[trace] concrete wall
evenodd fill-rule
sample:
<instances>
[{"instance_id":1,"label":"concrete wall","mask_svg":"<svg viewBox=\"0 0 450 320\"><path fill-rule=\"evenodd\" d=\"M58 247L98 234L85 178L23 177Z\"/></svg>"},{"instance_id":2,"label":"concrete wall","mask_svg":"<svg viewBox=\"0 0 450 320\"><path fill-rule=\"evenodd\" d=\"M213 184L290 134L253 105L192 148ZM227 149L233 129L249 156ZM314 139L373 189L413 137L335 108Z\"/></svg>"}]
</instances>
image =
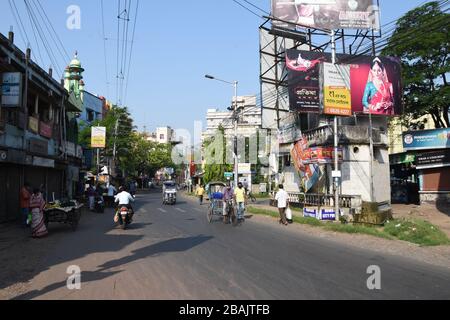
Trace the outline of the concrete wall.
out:
<instances>
[{"instance_id":1,"label":"concrete wall","mask_svg":"<svg viewBox=\"0 0 450 320\"><path fill-rule=\"evenodd\" d=\"M347 195L361 195L363 201L370 201L370 149L368 145L352 145L344 148L344 161L341 167L342 175L342 194ZM375 202L390 202L391 195L390 186L389 156L387 149L383 149L375 148L373 167L373 181Z\"/></svg>"}]
</instances>

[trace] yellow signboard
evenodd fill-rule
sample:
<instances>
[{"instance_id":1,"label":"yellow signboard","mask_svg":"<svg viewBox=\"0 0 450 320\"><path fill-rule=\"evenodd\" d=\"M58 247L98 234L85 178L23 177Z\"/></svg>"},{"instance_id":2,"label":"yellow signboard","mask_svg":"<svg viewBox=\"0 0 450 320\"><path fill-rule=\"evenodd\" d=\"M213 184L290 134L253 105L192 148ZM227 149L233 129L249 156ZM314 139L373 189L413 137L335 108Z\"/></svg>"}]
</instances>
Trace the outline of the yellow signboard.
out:
<instances>
[{"instance_id":1,"label":"yellow signboard","mask_svg":"<svg viewBox=\"0 0 450 320\"><path fill-rule=\"evenodd\" d=\"M32 132L37 133L39 132L39 121L38 119L33 117L29 117L29 128Z\"/></svg>"},{"instance_id":2,"label":"yellow signboard","mask_svg":"<svg viewBox=\"0 0 450 320\"><path fill-rule=\"evenodd\" d=\"M106 128L104 127L92 127L91 136L91 148L105 148L106 146Z\"/></svg>"},{"instance_id":3,"label":"yellow signboard","mask_svg":"<svg viewBox=\"0 0 450 320\"><path fill-rule=\"evenodd\" d=\"M324 108L324 113L326 114L342 116L351 116L352 112L351 107L351 92L348 88L342 87L324 87L324 98L323 102Z\"/></svg>"},{"instance_id":4,"label":"yellow signboard","mask_svg":"<svg viewBox=\"0 0 450 320\"><path fill-rule=\"evenodd\" d=\"M352 116L352 101L350 85L350 65L334 65L330 63L323 63L321 79L323 86L322 96L323 112L328 115L347 116Z\"/></svg>"}]
</instances>

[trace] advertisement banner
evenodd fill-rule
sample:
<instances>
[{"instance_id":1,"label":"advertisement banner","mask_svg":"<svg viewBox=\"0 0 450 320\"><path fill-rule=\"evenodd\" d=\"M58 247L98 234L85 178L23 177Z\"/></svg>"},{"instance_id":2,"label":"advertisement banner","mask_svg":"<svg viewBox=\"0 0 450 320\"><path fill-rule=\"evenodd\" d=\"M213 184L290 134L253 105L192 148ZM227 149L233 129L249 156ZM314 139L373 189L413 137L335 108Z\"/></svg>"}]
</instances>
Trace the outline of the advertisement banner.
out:
<instances>
[{"instance_id":1,"label":"advertisement banner","mask_svg":"<svg viewBox=\"0 0 450 320\"><path fill-rule=\"evenodd\" d=\"M403 114L402 96L401 67L400 61L396 58L385 57L354 56L339 54L336 59L340 67L339 71L344 74L349 71L345 65L349 65L351 101L351 112L378 115L395 116ZM286 51L286 66L288 70L288 79L290 106L291 111L306 113L310 112L319 113L321 104L320 97L324 90L321 86L321 67L322 63L331 63L331 54L325 53L290 49ZM328 104L332 106L339 102L338 106L349 109L347 94L344 99L337 99L340 101L329 101ZM346 76L341 81L346 81ZM343 112L348 114L348 110Z\"/></svg>"},{"instance_id":2,"label":"advertisement banner","mask_svg":"<svg viewBox=\"0 0 450 320\"><path fill-rule=\"evenodd\" d=\"M43 122L40 122L40 126L39 127L40 131L39 132L41 136L52 139L52 126L49 125Z\"/></svg>"},{"instance_id":3,"label":"advertisement banner","mask_svg":"<svg viewBox=\"0 0 450 320\"><path fill-rule=\"evenodd\" d=\"M28 126L31 132L38 133L39 131L39 121L38 119L33 117L29 117L29 124Z\"/></svg>"},{"instance_id":4,"label":"advertisement banner","mask_svg":"<svg viewBox=\"0 0 450 320\"><path fill-rule=\"evenodd\" d=\"M313 218L318 219L318 208L305 207L303 211L303 216L306 218Z\"/></svg>"},{"instance_id":5,"label":"advertisement banner","mask_svg":"<svg viewBox=\"0 0 450 320\"><path fill-rule=\"evenodd\" d=\"M272 20L273 27L278 27L291 29L308 28L339 29L379 29L379 11L373 0L277 0L272 0L272 16L283 21ZM297 24L301 26L293 25Z\"/></svg>"},{"instance_id":6,"label":"advertisement banner","mask_svg":"<svg viewBox=\"0 0 450 320\"><path fill-rule=\"evenodd\" d=\"M249 163L239 163L238 166L238 174L251 174L251 164Z\"/></svg>"},{"instance_id":7,"label":"advertisement banner","mask_svg":"<svg viewBox=\"0 0 450 320\"><path fill-rule=\"evenodd\" d=\"M403 146L405 151L414 150L437 149L443 149L450 148L450 128L442 128L444 129L428 130L408 132L403 133Z\"/></svg>"},{"instance_id":8,"label":"advertisement banner","mask_svg":"<svg viewBox=\"0 0 450 320\"><path fill-rule=\"evenodd\" d=\"M106 127L92 127L91 136L91 148L105 148L106 146Z\"/></svg>"},{"instance_id":9,"label":"advertisement banner","mask_svg":"<svg viewBox=\"0 0 450 320\"><path fill-rule=\"evenodd\" d=\"M2 79L1 94L1 105L4 107L20 107L22 104L22 73L3 73Z\"/></svg>"},{"instance_id":10,"label":"advertisement banner","mask_svg":"<svg viewBox=\"0 0 450 320\"><path fill-rule=\"evenodd\" d=\"M323 108L323 114L329 115L346 116L352 116L351 90L350 85L350 65L334 65L331 63L322 63L321 68L321 88L323 88L320 101L321 100Z\"/></svg>"},{"instance_id":11,"label":"advertisement banner","mask_svg":"<svg viewBox=\"0 0 450 320\"><path fill-rule=\"evenodd\" d=\"M309 163L308 159L311 159L311 149L306 148L307 144L307 140L304 136L302 139L297 142L294 146L291 151L291 156L293 160L296 170L299 172L303 187L306 193L313 188L318 181L320 177L320 170L318 165L313 163Z\"/></svg>"},{"instance_id":12,"label":"advertisement banner","mask_svg":"<svg viewBox=\"0 0 450 320\"><path fill-rule=\"evenodd\" d=\"M421 154L417 156L416 164L418 170L429 168L445 167L450 166L450 149L444 149L446 150L441 150L439 151Z\"/></svg>"}]
</instances>

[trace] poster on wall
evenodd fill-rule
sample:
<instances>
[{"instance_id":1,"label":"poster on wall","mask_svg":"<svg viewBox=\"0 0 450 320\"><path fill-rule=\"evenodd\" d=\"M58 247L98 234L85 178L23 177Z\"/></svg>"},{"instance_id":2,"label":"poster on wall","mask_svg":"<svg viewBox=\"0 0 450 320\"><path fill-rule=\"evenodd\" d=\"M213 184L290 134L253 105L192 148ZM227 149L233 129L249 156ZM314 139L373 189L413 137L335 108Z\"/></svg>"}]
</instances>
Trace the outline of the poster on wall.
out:
<instances>
[{"instance_id":1,"label":"poster on wall","mask_svg":"<svg viewBox=\"0 0 450 320\"><path fill-rule=\"evenodd\" d=\"M20 107L22 104L22 74L17 72L11 73L13 72L7 72L2 74L1 95L1 105L4 107Z\"/></svg>"},{"instance_id":2,"label":"poster on wall","mask_svg":"<svg viewBox=\"0 0 450 320\"><path fill-rule=\"evenodd\" d=\"M377 115L396 116L403 114L402 96L401 65L398 58L390 57L353 56L340 54L336 57L338 65L349 65L349 69L345 67L340 68L339 72L344 73L349 72L351 100L351 112ZM322 111L320 97L325 91L321 81L321 69L324 63L331 63L332 59L331 54L325 53L291 49L286 51L286 66L288 70L288 81L290 105L290 110L305 113L318 113ZM340 107L348 109L348 97L339 103ZM348 87L343 76L342 82L337 87ZM332 105L337 101L330 101ZM341 111L347 114L348 111Z\"/></svg>"},{"instance_id":3,"label":"poster on wall","mask_svg":"<svg viewBox=\"0 0 450 320\"><path fill-rule=\"evenodd\" d=\"M272 16L282 21L273 20L272 26L291 29L312 28L335 29L379 29L379 11L373 0L272 0Z\"/></svg>"}]
</instances>

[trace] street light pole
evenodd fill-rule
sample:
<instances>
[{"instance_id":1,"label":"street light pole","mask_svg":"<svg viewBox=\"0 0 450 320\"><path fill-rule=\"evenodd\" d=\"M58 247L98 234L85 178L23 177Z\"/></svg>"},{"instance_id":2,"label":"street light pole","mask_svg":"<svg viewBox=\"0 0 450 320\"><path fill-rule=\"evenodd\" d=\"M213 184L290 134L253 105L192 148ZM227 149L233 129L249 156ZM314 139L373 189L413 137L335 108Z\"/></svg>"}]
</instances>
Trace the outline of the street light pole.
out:
<instances>
[{"instance_id":1,"label":"street light pole","mask_svg":"<svg viewBox=\"0 0 450 320\"><path fill-rule=\"evenodd\" d=\"M237 188L238 182L238 151L237 153L238 145L238 137L237 139L238 133L238 121L237 117L238 113L237 114L238 104L237 90L238 82L234 81L235 98L234 119L235 126L234 130L234 172L235 170L234 179L234 188Z\"/></svg>"},{"instance_id":2,"label":"street light pole","mask_svg":"<svg viewBox=\"0 0 450 320\"><path fill-rule=\"evenodd\" d=\"M212 80L216 80L222 82L232 85L233 85L234 89L234 113L233 117L234 125L234 140L233 138L234 146L233 150L234 160L234 187L236 188L238 184L238 151L237 153L238 145L238 121L237 117L238 113L237 114L238 106L238 81L231 82L216 78L213 76L209 75L205 75L205 78Z\"/></svg>"}]
</instances>

